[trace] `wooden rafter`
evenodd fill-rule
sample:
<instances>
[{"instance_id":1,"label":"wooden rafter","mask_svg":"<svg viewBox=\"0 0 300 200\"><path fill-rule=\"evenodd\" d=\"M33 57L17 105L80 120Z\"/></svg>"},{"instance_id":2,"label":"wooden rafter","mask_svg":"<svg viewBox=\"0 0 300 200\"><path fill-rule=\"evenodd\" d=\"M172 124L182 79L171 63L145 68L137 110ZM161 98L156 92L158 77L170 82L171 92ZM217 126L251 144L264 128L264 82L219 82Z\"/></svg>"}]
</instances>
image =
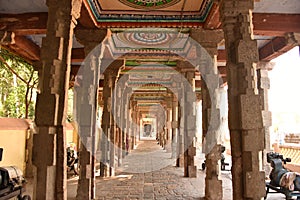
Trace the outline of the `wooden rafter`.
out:
<instances>
[{"instance_id":1,"label":"wooden rafter","mask_svg":"<svg viewBox=\"0 0 300 200\"><path fill-rule=\"evenodd\" d=\"M42 13L34 13L14 14L0 14L0 30L11 31L18 35L28 35L41 34L45 34L46 32L48 14L44 12Z\"/></svg>"},{"instance_id":2,"label":"wooden rafter","mask_svg":"<svg viewBox=\"0 0 300 200\"><path fill-rule=\"evenodd\" d=\"M294 44L288 42L286 38L287 37L275 37L275 38L271 40L264 46L260 49L259 50L259 60L268 61L269 61L279 56L288 51L294 47Z\"/></svg>"},{"instance_id":3,"label":"wooden rafter","mask_svg":"<svg viewBox=\"0 0 300 200\"><path fill-rule=\"evenodd\" d=\"M280 14L258 13L253 13L254 34L261 35L279 36L283 35L288 32L300 32L300 14ZM47 13L27 13L23 14L0 14L0 30L12 31L19 35L25 35L44 34L46 33L47 19ZM195 27L201 27L205 24L196 22L176 23L156 23L152 22L139 24L139 22L130 23L108 22L106 23L102 23L101 26L105 28L114 27L124 28L129 27ZM219 26L218 17L217 12L210 14L213 21L211 23L207 22L205 26L208 28ZM87 22L87 18L86 20L79 19L87 23L81 25L88 25L91 29L91 21ZM87 12L83 16L87 17Z\"/></svg>"},{"instance_id":4,"label":"wooden rafter","mask_svg":"<svg viewBox=\"0 0 300 200\"><path fill-rule=\"evenodd\" d=\"M281 36L288 32L300 32L300 14L280 14L260 13L254 13L253 16L254 34L261 35L277 36Z\"/></svg>"}]
</instances>

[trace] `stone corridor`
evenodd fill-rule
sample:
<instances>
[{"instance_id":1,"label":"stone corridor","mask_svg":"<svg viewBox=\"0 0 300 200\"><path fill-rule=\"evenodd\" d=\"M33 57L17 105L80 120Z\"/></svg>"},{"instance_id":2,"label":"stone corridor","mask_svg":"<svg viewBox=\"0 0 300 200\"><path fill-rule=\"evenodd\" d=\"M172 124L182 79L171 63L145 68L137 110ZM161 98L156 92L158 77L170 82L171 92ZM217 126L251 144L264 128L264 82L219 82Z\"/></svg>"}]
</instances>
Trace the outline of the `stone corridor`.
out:
<instances>
[{"instance_id":1,"label":"stone corridor","mask_svg":"<svg viewBox=\"0 0 300 200\"><path fill-rule=\"evenodd\" d=\"M159 146L156 141L148 140L138 142L137 148L132 151L128 156L126 156L121 167L116 170L116 176L104 178L97 177L96 184L96 197L100 200L118 199L127 200L139 199L178 200L182 199L183 200L201 199L204 195L205 172L201 170L197 170L197 178L187 178L183 177L183 168L175 168L175 159L170 159L172 153L168 153ZM222 171L223 191L223 200L231 200L231 175L229 171ZM68 200L76 200L77 181L77 177L73 177L68 180ZM195 159L198 169L201 169L201 164L204 159L198 148L196 160ZM277 194L271 194L267 200L277 200L284 199L283 195Z\"/></svg>"},{"instance_id":2,"label":"stone corridor","mask_svg":"<svg viewBox=\"0 0 300 200\"><path fill-rule=\"evenodd\" d=\"M197 166L197 178L189 178L183 177L183 168L179 168L175 167L175 159L170 159L171 154L164 150L153 140L145 140L143 141L139 141L136 148L127 156L125 158L121 167L116 170L116 176L104 178L97 177L96 184L96 194L97 200L132 200L136 199L179 200L201 200L204 196L205 171L200 170L204 157L197 148L197 155L195 159ZM223 182L223 200L232 200L231 193L231 173L228 171L222 171L221 177ZM71 176L68 180L68 200L75 200L78 181L78 176ZM269 194L267 200L285 200L284 196L281 194ZM32 184L33 180L29 179L28 181L26 194L32 195Z\"/></svg>"}]
</instances>

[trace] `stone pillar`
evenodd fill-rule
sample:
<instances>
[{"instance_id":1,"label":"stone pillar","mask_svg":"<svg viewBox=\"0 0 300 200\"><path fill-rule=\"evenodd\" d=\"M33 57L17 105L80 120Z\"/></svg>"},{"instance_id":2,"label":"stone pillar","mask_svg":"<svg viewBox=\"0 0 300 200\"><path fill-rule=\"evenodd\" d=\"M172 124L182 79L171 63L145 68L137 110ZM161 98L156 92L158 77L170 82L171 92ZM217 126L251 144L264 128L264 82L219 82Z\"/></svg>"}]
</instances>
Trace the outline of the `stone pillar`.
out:
<instances>
[{"instance_id":1,"label":"stone pillar","mask_svg":"<svg viewBox=\"0 0 300 200\"><path fill-rule=\"evenodd\" d=\"M130 149L133 150L135 146L135 141L137 130L137 122L138 114L137 105L137 101L131 101L131 116L130 125L131 129L130 140L131 144L130 142Z\"/></svg>"},{"instance_id":2,"label":"stone pillar","mask_svg":"<svg viewBox=\"0 0 300 200\"><path fill-rule=\"evenodd\" d=\"M259 61L257 70L258 86L258 90L261 97L262 112L263 126L263 130L265 138L264 137L265 141L264 140L265 145L263 157L264 168L265 174L267 177L269 175L271 170L270 163L267 162L267 156L266 158L267 153L271 151L270 132L270 128L272 125L272 114L270 110L269 112L268 93L269 88L270 90L270 80L268 76L268 71L273 69L275 63Z\"/></svg>"},{"instance_id":3,"label":"stone pillar","mask_svg":"<svg viewBox=\"0 0 300 200\"><path fill-rule=\"evenodd\" d=\"M196 102L195 87L195 71L193 70L191 71L189 70L185 72L185 76L188 82L184 85L185 89L184 102L184 151L185 149L184 156L184 176L187 177L197 177L197 168L195 165L194 160L194 156L196 156L195 138L196 132L196 113L195 108ZM187 64L189 63L184 63Z\"/></svg>"},{"instance_id":4,"label":"stone pillar","mask_svg":"<svg viewBox=\"0 0 300 200\"><path fill-rule=\"evenodd\" d=\"M201 90L202 92L202 121L204 144L204 150L206 159L205 162L206 166L205 189L205 198L209 200L222 199L222 182L219 177L220 173L221 146L222 140L220 128L221 122L219 103L219 78L217 66L217 60L218 44L223 38L223 34L222 30L211 30L193 29L189 35L202 46L206 51L205 53L198 48L196 53L200 55L196 57L201 58L201 53L207 54L207 56L202 56L205 60L200 60L200 63L206 63L206 66L203 65L200 71L202 78Z\"/></svg>"},{"instance_id":5,"label":"stone pillar","mask_svg":"<svg viewBox=\"0 0 300 200\"><path fill-rule=\"evenodd\" d=\"M125 99L123 109L123 114L122 112L123 117L122 124L123 129L122 138L123 138L122 143L123 141L122 150L123 148L122 155L123 159L128 152L127 150L128 142L128 136L129 126L128 128L129 120L129 104L130 100L131 88L126 87L124 91L124 95L123 95Z\"/></svg>"},{"instance_id":6,"label":"stone pillar","mask_svg":"<svg viewBox=\"0 0 300 200\"><path fill-rule=\"evenodd\" d=\"M37 126L37 134L34 134L33 143L33 154L34 176L35 178L33 199L44 200L56 199L58 200L67 199L67 193L66 156L65 133L65 126L67 110L67 91L69 86L70 62L73 35L73 31L80 14L81 4L81 0L67 0L65 1L47 0L48 12L47 33L42 42L41 57L41 65L39 69L39 92L37 96L35 122Z\"/></svg>"},{"instance_id":7,"label":"stone pillar","mask_svg":"<svg viewBox=\"0 0 300 200\"><path fill-rule=\"evenodd\" d=\"M220 15L225 38L225 43L227 58L226 66L227 70L228 90L229 116L229 123L231 146L232 164L233 200L248 199L262 199L265 195L265 175L261 168L262 164L262 152L264 148L264 144L263 123L261 109L261 103L256 84L256 62L258 62L258 54L257 43L253 39L252 10L254 6L253 0L224 0L220 2Z\"/></svg>"},{"instance_id":8,"label":"stone pillar","mask_svg":"<svg viewBox=\"0 0 300 200\"><path fill-rule=\"evenodd\" d=\"M118 166L121 166L122 164L123 153L125 149L125 139L124 137L126 125L125 118L125 112L127 101L127 97L126 82L128 81L129 77L128 75L122 75L121 79L120 77L117 86L118 93L117 96L117 104L116 104L118 108L117 117L118 121L117 122L118 127L119 125L118 148L118 153L117 151L118 157Z\"/></svg>"},{"instance_id":9,"label":"stone pillar","mask_svg":"<svg viewBox=\"0 0 300 200\"><path fill-rule=\"evenodd\" d=\"M102 117L102 127L103 135L102 133L101 153L100 176L104 177L108 175L110 176L114 176L115 164L115 133L116 135L115 128L116 128L114 119L115 99L113 94L115 91L115 85L118 75L120 66L123 66L123 60L116 60L110 63L110 64L104 72L104 76L103 95L104 105ZM109 172L107 170L109 166ZM107 154L109 150L109 155Z\"/></svg>"},{"instance_id":10,"label":"stone pillar","mask_svg":"<svg viewBox=\"0 0 300 200\"><path fill-rule=\"evenodd\" d=\"M111 90L112 89L111 107L110 118L111 116L110 133L110 144L109 148L110 154L110 176L114 176L115 174L116 162L115 158L116 154L116 134L117 128L115 120L116 116L116 107L120 105L116 105L116 91L115 86L118 78L119 72L119 71L120 70L116 69L112 72L110 69L109 72L112 84ZM122 62L120 66L113 66L119 68L120 67L124 64Z\"/></svg>"},{"instance_id":11,"label":"stone pillar","mask_svg":"<svg viewBox=\"0 0 300 200\"><path fill-rule=\"evenodd\" d=\"M127 126L126 130L127 128L126 137L126 153L127 155L130 151L131 153L132 147L132 142L131 138L132 134L132 118L131 116L133 111L132 107L132 103L131 100L132 102L131 98L128 102L127 119L126 124L127 122L126 128Z\"/></svg>"},{"instance_id":12,"label":"stone pillar","mask_svg":"<svg viewBox=\"0 0 300 200\"><path fill-rule=\"evenodd\" d=\"M103 105L103 109L101 126L102 130L101 135L101 146L100 144L101 149L100 170L100 175L101 177L105 177L109 176L109 167L108 158L109 144L109 140L110 120L111 100L111 87L109 79L109 75L104 75L103 89L102 93Z\"/></svg>"},{"instance_id":13,"label":"stone pillar","mask_svg":"<svg viewBox=\"0 0 300 200\"><path fill-rule=\"evenodd\" d=\"M172 142L171 139L172 128L171 124L172 118L172 99L173 101L172 93L169 88L165 97L165 99L166 107L165 105L166 113L165 131L165 146L166 152L170 153L172 148L171 147Z\"/></svg>"},{"instance_id":14,"label":"stone pillar","mask_svg":"<svg viewBox=\"0 0 300 200\"><path fill-rule=\"evenodd\" d=\"M178 124L177 143L177 148L176 152L177 154L176 167L184 167L184 142L183 138L184 134L184 112L185 114L183 107L184 109L184 100L183 96L184 92L182 83L178 84L179 88L178 89L178 97L179 105L180 105L178 109ZM179 65L179 63L176 64ZM180 62L179 60L178 62Z\"/></svg>"},{"instance_id":15,"label":"stone pillar","mask_svg":"<svg viewBox=\"0 0 300 200\"><path fill-rule=\"evenodd\" d=\"M107 30L99 30L95 31L87 30L76 30L76 37L78 41L84 45L84 47L86 58L84 64L81 68L79 73L80 77L77 78L77 84L75 87L76 101L76 109L77 107L76 117L78 125L78 133L80 136L80 155L79 159L80 171L77 194L77 199L91 199L95 198L95 172L96 138L96 120L98 100L98 87L100 68L100 60L103 54L103 47L101 43L107 35Z\"/></svg>"},{"instance_id":16,"label":"stone pillar","mask_svg":"<svg viewBox=\"0 0 300 200\"><path fill-rule=\"evenodd\" d=\"M177 158L176 155L176 142L178 125L178 101L175 95L176 94L173 94L172 101L172 120L171 124L172 128L172 134L171 138L172 144L171 142L172 154L171 158Z\"/></svg>"}]
</instances>

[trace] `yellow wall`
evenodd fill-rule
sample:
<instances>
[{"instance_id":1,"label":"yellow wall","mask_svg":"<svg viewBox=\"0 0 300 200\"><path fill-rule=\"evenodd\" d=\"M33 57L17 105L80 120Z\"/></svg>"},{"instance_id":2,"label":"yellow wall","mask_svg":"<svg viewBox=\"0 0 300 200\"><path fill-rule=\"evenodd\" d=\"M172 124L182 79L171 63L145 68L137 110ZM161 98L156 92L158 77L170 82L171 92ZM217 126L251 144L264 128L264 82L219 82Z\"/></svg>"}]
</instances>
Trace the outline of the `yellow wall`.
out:
<instances>
[{"instance_id":1,"label":"yellow wall","mask_svg":"<svg viewBox=\"0 0 300 200\"><path fill-rule=\"evenodd\" d=\"M0 130L0 147L3 148L3 154L2 161L0 161L0 166L12 166L10 165L16 166L20 169L25 173L25 169L26 165L25 160L25 148L27 131L23 130Z\"/></svg>"}]
</instances>

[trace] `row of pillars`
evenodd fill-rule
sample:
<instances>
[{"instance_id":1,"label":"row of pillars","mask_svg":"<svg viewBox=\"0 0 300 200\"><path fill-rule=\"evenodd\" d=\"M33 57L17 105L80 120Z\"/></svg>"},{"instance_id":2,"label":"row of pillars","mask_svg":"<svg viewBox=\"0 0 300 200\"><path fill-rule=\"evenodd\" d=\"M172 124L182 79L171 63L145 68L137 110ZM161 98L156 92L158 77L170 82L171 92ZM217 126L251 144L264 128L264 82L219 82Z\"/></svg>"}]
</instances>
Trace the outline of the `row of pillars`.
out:
<instances>
[{"instance_id":1,"label":"row of pillars","mask_svg":"<svg viewBox=\"0 0 300 200\"><path fill-rule=\"evenodd\" d=\"M264 181L265 175L260 166L262 152L266 146L261 105L262 96L256 85L255 66L258 61L258 56L256 43L252 38L252 17L253 1L245 0L222 0L220 4L220 14L227 53L227 69L229 116L229 125L231 141L233 188L233 199L260 199L265 196ZM34 135L33 159L35 179L34 199L54 199L59 200L67 199L66 186L66 171L65 132L67 92L69 84L70 63L73 35L80 14L82 2L81 0L47 0L48 14L47 34L42 43L41 58L39 73L40 82L36 110L36 123L38 133ZM77 38L85 47L85 53L91 57L85 64L83 74L91 74L89 81L83 81L79 84L81 88L76 95L77 113L77 120L80 124L79 132L81 136L80 155L80 176L77 199L94 199L95 176L93 168L97 149L94 140L95 127L89 124L96 124L98 105L95 101L97 97L98 80L101 72L96 66L105 64L104 50L105 46L101 45L97 51L92 53L92 49L103 41L107 34L106 30L78 30L75 34ZM134 137L130 119L130 109L134 108L127 102L119 107L109 104L113 102L117 104L118 99L112 101L115 81L112 76L113 72L107 74L113 78L105 83L109 86L104 88L104 101L102 121L101 148L103 148L101 157L101 172L103 176L107 173L113 174L116 164L121 164L121 159L124 155L127 135ZM195 122L194 106L190 104L190 99L193 99L193 87L182 85L185 90L178 89L177 94L178 99L172 102L172 117L177 120L172 120L172 146L179 150L177 154L177 166L184 166L184 175L190 177L195 177L196 169L194 165L195 148L194 144ZM206 199L221 199L221 183L218 172L214 169L220 156L218 136L218 131L216 127L208 128L209 120L216 120L215 124L219 124L218 107L210 107L215 104L215 93L210 94L210 101L205 93L212 86L207 83L203 88L203 126L204 134L216 141L215 145L210 147L211 151L206 153L208 168L206 180ZM121 123L121 127L126 127L128 134L116 127L114 119L111 115L113 109L120 109L113 112L126 114L117 116ZM215 63L215 43L209 43L204 45L204 48L214 48L209 53ZM188 80L188 84L193 85L193 73L186 71L184 76ZM214 69L205 74L207 81L217 76ZM196 41L204 44L206 40L194 37ZM106 141L116 141L120 151L115 150L116 144ZM114 161L117 153L119 158L117 163ZM267 111L264 118L270 118ZM203 33L205 37L214 31L207 33ZM102 153L108 149L110 154ZM194 66L202 66L195 62ZM182 106L186 109L177 109Z\"/></svg>"}]
</instances>

